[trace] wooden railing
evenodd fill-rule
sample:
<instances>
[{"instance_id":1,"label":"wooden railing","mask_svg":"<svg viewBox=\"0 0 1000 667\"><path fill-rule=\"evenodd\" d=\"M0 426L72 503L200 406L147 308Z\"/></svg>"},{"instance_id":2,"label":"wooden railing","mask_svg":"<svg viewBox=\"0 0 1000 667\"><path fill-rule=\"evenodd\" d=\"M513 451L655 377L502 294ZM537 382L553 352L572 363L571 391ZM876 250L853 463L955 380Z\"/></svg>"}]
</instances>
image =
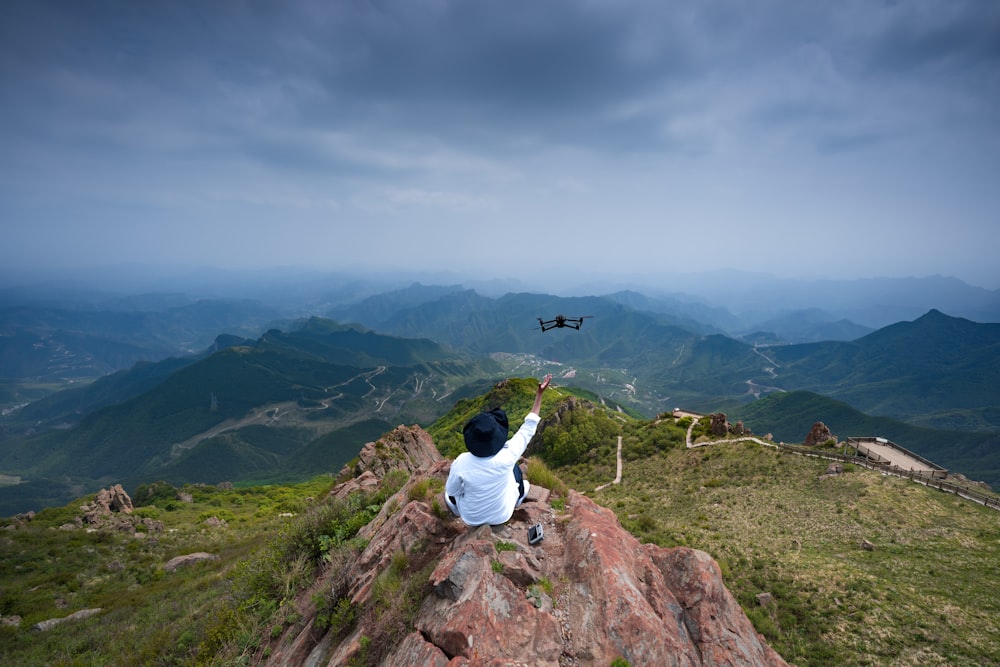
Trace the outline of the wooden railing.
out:
<instances>
[{"instance_id":1,"label":"wooden railing","mask_svg":"<svg viewBox=\"0 0 1000 667\"><path fill-rule=\"evenodd\" d=\"M886 474L906 478L918 483L947 492L996 510L1000 510L1000 498L995 494L984 493L968 486L954 483L941 478L942 472L945 476L948 472L939 466L893 443L886 443L918 460L927 463L931 469L926 471L904 470L887 463L879 463L862 456L819 451L814 448L761 439L751 435L708 442L692 443L691 437L694 426L699 418L695 418L687 431L687 444L689 448L726 442L749 441L805 456L853 464ZM860 441L860 438L849 438L849 446L851 440Z\"/></svg>"},{"instance_id":2,"label":"wooden railing","mask_svg":"<svg viewBox=\"0 0 1000 667\"><path fill-rule=\"evenodd\" d=\"M822 452L808 447L779 443L773 443L778 449L806 456L849 463L890 475L906 478L929 487L938 489L978 503L996 510L1000 510L1000 497L982 492L968 486L954 483L938 477L932 472L904 470L887 464L874 462L864 457L832 452Z\"/></svg>"},{"instance_id":3,"label":"wooden railing","mask_svg":"<svg viewBox=\"0 0 1000 667\"><path fill-rule=\"evenodd\" d=\"M903 454L907 457L923 464L927 470L932 471L933 476L938 477L947 477L947 470L918 454L909 450L894 442L884 439L877 439L858 437L847 437L846 447L853 447L856 451L861 452L861 447L872 443L893 449Z\"/></svg>"}]
</instances>

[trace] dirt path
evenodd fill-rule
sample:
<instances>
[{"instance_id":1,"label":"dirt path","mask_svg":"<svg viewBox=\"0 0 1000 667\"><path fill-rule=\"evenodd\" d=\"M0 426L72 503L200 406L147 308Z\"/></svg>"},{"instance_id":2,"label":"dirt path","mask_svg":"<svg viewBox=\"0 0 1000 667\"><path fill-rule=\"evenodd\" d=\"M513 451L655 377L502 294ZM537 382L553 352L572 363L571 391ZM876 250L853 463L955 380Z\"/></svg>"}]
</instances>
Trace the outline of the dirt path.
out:
<instances>
[{"instance_id":1,"label":"dirt path","mask_svg":"<svg viewBox=\"0 0 1000 667\"><path fill-rule=\"evenodd\" d=\"M777 447L774 443L765 441L752 436L746 436L735 438L724 438L716 440L712 440L699 443L692 443L691 437L694 427L699 420L698 418L693 418L686 435L686 446L688 449L726 442L732 442L751 441L764 446Z\"/></svg>"},{"instance_id":2,"label":"dirt path","mask_svg":"<svg viewBox=\"0 0 1000 667\"><path fill-rule=\"evenodd\" d=\"M765 372L769 373L772 378L776 378L777 376L775 369L781 366L772 359L763 353L759 351L757 343L753 347L753 352L760 356L768 362L771 366L764 368Z\"/></svg>"},{"instance_id":3,"label":"dirt path","mask_svg":"<svg viewBox=\"0 0 1000 667\"><path fill-rule=\"evenodd\" d=\"M611 483L596 487L595 491L599 491L613 484L618 484L621 482L622 472L622 444L623 440L621 435L619 435L617 441L617 469L616 476Z\"/></svg>"},{"instance_id":4,"label":"dirt path","mask_svg":"<svg viewBox=\"0 0 1000 667\"><path fill-rule=\"evenodd\" d=\"M295 401L290 401L253 409L242 418L231 418L217 424L207 430L193 436L182 442L172 444L170 456L174 458L180 455L183 451L194 447L203 440L215 437L225 432L242 428L254 424L261 424L268 425L279 419L282 414L291 410L297 409Z\"/></svg>"}]
</instances>

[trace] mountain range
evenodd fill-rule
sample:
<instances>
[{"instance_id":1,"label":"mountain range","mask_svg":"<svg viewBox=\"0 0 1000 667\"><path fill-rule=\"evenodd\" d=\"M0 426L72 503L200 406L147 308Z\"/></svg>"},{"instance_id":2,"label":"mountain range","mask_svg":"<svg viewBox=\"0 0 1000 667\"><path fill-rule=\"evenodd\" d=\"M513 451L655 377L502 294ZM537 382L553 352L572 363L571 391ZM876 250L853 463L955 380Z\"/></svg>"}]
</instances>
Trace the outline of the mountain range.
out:
<instances>
[{"instance_id":1,"label":"mountain range","mask_svg":"<svg viewBox=\"0 0 1000 667\"><path fill-rule=\"evenodd\" d=\"M636 308L650 303L631 293L600 297L561 298L534 294L508 294L493 300L471 291L456 291L380 318L384 297L376 297L330 314L337 319L361 322L374 329L400 336L423 336L477 355L497 351L526 354L574 367L574 382L593 391L632 404L650 414L678 405L706 411L727 407L773 391L807 390L843 400L863 411L944 430L1000 431L1000 353L1000 326L951 317L933 309L911 322L900 322L854 339L792 344L751 344L685 318ZM540 313L549 318L556 312L591 316L579 331L557 329L543 333L530 325ZM840 322L832 324L833 332L841 332Z\"/></svg>"},{"instance_id":2,"label":"mountain range","mask_svg":"<svg viewBox=\"0 0 1000 667\"><path fill-rule=\"evenodd\" d=\"M488 358L475 359L447 351L431 341L385 336L312 318L288 332L270 330L255 341L223 336L211 351L196 357L141 364L77 389L53 394L6 416L0 470L26 479L25 483L0 487L0 510L16 511L113 481L134 484L168 478L179 483L293 479L340 467L358 452L359 446L400 422L430 422L486 378L498 378L501 368Z\"/></svg>"},{"instance_id":3,"label":"mountain range","mask_svg":"<svg viewBox=\"0 0 1000 667\"><path fill-rule=\"evenodd\" d=\"M177 295L151 295L83 305L51 300L33 306L6 293L0 301L0 365L4 414L0 427L0 478L20 483L0 486L0 514L61 502L104 483L258 481L292 480L341 466L365 443L399 422L430 423L463 397L477 395L501 377L554 373L557 382L624 410L651 416L678 407L704 412L723 411L742 419L755 431L799 442L814 421L826 421L837 435L884 435L944 466L993 484L999 483L1000 327L929 309L911 321L898 321L876 330L813 307L752 321L723 307L673 295L648 296L628 289L599 297L512 292L490 297L458 285L411 285L382 292L361 291L351 302L343 285L309 295L309 309L322 316L295 316L306 304L277 306L250 301L196 300ZM580 329L539 330L537 321L558 314L590 316ZM969 300L988 310L990 296ZM938 286L945 291L956 288L946 279Z\"/></svg>"}]
</instances>

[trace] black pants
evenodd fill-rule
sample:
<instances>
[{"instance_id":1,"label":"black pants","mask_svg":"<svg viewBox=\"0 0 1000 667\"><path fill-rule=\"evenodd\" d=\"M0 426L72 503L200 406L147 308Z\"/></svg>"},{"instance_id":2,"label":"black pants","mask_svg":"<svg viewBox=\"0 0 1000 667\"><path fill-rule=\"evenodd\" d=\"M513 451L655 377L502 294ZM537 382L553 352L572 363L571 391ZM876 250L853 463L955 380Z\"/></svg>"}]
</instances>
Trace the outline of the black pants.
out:
<instances>
[{"instance_id":1,"label":"black pants","mask_svg":"<svg viewBox=\"0 0 1000 667\"><path fill-rule=\"evenodd\" d=\"M515 464L513 471L514 477L518 484L519 499L523 499L525 492L523 480L523 475L519 465Z\"/></svg>"}]
</instances>

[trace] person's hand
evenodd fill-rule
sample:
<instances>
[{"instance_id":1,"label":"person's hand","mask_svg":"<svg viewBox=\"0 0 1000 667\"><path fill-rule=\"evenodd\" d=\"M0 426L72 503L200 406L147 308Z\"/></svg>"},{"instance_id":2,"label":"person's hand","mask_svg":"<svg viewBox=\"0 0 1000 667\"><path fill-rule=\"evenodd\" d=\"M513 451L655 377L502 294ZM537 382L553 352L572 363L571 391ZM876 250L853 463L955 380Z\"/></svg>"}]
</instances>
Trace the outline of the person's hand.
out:
<instances>
[{"instance_id":1,"label":"person's hand","mask_svg":"<svg viewBox=\"0 0 1000 667\"><path fill-rule=\"evenodd\" d=\"M539 413L541 406L543 393L548 386L552 378L551 374L547 374L539 384L536 393L531 411L536 414L541 414Z\"/></svg>"}]
</instances>

